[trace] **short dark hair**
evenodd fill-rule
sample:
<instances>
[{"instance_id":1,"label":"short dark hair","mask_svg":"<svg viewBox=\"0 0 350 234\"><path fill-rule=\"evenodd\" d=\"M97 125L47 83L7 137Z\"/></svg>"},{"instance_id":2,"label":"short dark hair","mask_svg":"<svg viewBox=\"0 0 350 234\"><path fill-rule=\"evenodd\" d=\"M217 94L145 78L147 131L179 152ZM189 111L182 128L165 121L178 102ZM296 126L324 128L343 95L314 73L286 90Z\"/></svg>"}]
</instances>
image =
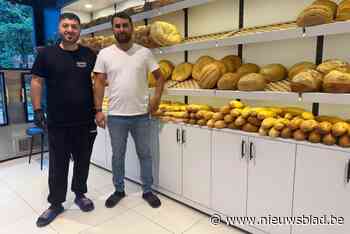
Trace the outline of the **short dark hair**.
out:
<instances>
[{"instance_id":1,"label":"short dark hair","mask_svg":"<svg viewBox=\"0 0 350 234\"><path fill-rule=\"evenodd\" d=\"M59 22L60 22L65 19L75 20L76 21L80 24L81 24L80 18L75 14L73 13L64 13L62 14L61 14L59 18Z\"/></svg>"},{"instance_id":2,"label":"short dark hair","mask_svg":"<svg viewBox=\"0 0 350 234\"><path fill-rule=\"evenodd\" d=\"M111 23L113 27L113 25L114 19L117 18L127 19L133 27L133 23L132 19L126 12L122 11L123 12L119 12L113 15L111 19Z\"/></svg>"}]
</instances>

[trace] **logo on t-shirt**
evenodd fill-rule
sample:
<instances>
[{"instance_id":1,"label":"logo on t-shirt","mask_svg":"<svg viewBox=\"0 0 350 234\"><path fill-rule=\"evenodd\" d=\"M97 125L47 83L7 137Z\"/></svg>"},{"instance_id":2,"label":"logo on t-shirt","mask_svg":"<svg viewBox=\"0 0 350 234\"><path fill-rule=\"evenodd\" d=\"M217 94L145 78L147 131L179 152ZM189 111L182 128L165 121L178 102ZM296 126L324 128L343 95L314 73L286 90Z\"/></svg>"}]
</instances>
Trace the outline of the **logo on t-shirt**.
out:
<instances>
[{"instance_id":1,"label":"logo on t-shirt","mask_svg":"<svg viewBox=\"0 0 350 234\"><path fill-rule=\"evenodd\" d=\"M77 63L76 61L76 66L79 68L86 68L87 66L87 62L82 61L78 61Z\"/></svg>"}]
</instances>

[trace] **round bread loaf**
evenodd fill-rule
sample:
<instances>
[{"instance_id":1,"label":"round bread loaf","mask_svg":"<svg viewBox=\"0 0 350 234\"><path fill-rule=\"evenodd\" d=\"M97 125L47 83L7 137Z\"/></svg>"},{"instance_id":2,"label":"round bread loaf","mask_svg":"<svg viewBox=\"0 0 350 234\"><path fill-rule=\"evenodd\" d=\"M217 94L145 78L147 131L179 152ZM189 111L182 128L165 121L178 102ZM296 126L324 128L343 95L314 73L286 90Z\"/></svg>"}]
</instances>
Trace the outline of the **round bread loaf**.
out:
<instances>
[{"instance_id":1,"label":"round bread loaf","mask_svg":"<svg viewBox=\"0 0 350 234\"><path fill-rule=\"evenodd\" d=\"M191 77L193 65L190 63L184 63L177 65L174 70L172 74L172 80L177 81L183 81Z\"/></svg>"},{"instance_id":2,"label":"round bread loaf","mask_svg":"<svg viewBox=\"0 0 350 234\"><path fill-rule=\"evenodd\" d=\"M242 91L263 91L266 87L266 81L264 76L260 74L256 73L251 73L241 77L238 82L238 89Z\"/></svg>"},{"instance_id":3,"label":"round bread loaf","mask_svg":"<svg viewBox=\"0 0 350 234\"><path fill-rule=\"evenodd\" d=\"M228 55L221 59L221 60L225 65L227 69L227 73L228 72L232 73L237 71L237 70L241 65L241 60L239 56L233 55Z\"/></svg>"},{"instance_id":4,"label":"round bread loaf","mask_svg":"<svg viewBox=\"0 0 350 234\"><path fill-rule=\"evenodd\" d=\"M236 90L237 88L237 84L240 78L240 76L236 73L226 73L220 78L217 84L218 88L218 89L223 90Z\"/></svg>"},{"instance_id":5,"label":"round bread loaf","mask_svg":"<svg viewBox=\"0 0 350 234\"><path fill-rule=\"evenodd\" d=\"M299 73L306 70L311 69L316 69L316 65L314 63L310 62L309 62L303 61L305 62L301 62L294 65L289 69L288 75L288 79L291 81L294 76Z\"/></svg>"},{"instance_id":6,"label":"round bread loaf","mask_svg":"<svg viewBox=\"0 0 350 234\"><path fill-rule=\"evenodd\" d=\"M259 73L260 69L260 67L256 64L250 63L246 63L244 64L238 68L237 73L241 76L243 76L247 74L254 73Z\"/></svg>"},{"instance_id":7,"label":"round bread loaf","mask_svg":"<svg viewBox=\"0 0 350 234\"><path fill-rule=\"evenodd\" d=\"M201 71L205 65L206 65L215 61L215 59L209 56L200 56L202 57L198 58L193 67L192 73L192 77L196 80L198 81L200 78Z\"/></svg>"},{"instance_id":8,"label":"round bread loaf","mask_svg":"<svg viewBox=\"0 0 350 234\"><path fill-rule=\"evenodd\" d=\"M216 63L211 63L202 68L200 79L198 82L199 86L203 89L211 89L216 87L218 81L222 75L220 70L220 66Z\"/></svg>"},{"instance_id":9,"label":"round bread loaf","mask_svg":"<svg viewBox=\"0 0 350 234\"><path fill-rule=\"evenodd\" d=\"M270 64L265 66L260 69L260 74L264 75L266 80L268 83L273 82L279 81L284 79L287 75L287 71L285 67L283 65L279 64Z\"/></svg>"},{"instance_id":10,"label":"round bread loaf","mask_svg":"<svg viewBox=\"0 0 350 234\"><path fill-rule=\"evenodd\" d=\"M302 11L299 15L297 19L297 24L299 27L303 27L317 25L329 23L331 23L334 17L335 13L335 12L331 6L319 4L315 4L308 7Z\"/></svg>"},{"instance_id":11,"label":"round bread loaf","mask_svg":"<svg viewBox=\"0 0 350 234\"><path fill-rule=\"evenodd\" d=\"M324 5L330 7L334 13L337 11L338 7L337 3L333 2L335 1L327 0L316 0L311 4L314 5Z\"/></svg>"},{"instance_id":12,"label":"round bread loaf","mask_svg":"<svg viewBox=\"0 0 350 234\"><path fill-rule=\"evenodd\" d=\"M225 75L223 74L227 73L227 69L224 63L220 61L216 60L217 61L212 62L218 65L220 69L221 75Z\"/></svg>"},{"instance_id":13,"label":"round bread loaf","mask_svg":"<svg viewBox=\"0 0 350 234\"><path fill-rule=\"evenodd\" d=\"M157 21L153 23L152 22L150 29L150 35L153 40L158 44L162 46L169 46L177 44L181 42L182 38L175 25L162 21Z\"/></svg>"},{"instance_id":14,"label":"round bread loaf","mask_svg":"<svg viewBox=\"0 0 350 234\"><path fill-rule=\"evenodd\" d=\"M322 84L323 75L319 72L315 70L309 69L309 70L301 72L293 77L292 81L291 82L291 90L294 92L316 92L321 90Z\"/></svg>"},{"instance_id":15,"label":"round bread loaf","mask_svg":"<svg viewBox=\"0 0 350 234\"><path fill-rule=\"evenodd\" d=\"M349 63L346 62L339 59L328 59L330 60L325 60L323 63L317 66L317 70L321 72L326 75L330 72L334 70L340 71L343 72L350 72L350 67Z\"/></svg>"},{"instance_id":16,"label":"round bread loaf","mask_svg":"<svg viewBox=\"0 0 350 234\"><path fill-rule=\"evenodd\" d=\"M334 70L335 71L332 71L325 76L323 82L323 89L325 92L334 93L350 93L350 74Z\"/></svg>"}]
</instances>

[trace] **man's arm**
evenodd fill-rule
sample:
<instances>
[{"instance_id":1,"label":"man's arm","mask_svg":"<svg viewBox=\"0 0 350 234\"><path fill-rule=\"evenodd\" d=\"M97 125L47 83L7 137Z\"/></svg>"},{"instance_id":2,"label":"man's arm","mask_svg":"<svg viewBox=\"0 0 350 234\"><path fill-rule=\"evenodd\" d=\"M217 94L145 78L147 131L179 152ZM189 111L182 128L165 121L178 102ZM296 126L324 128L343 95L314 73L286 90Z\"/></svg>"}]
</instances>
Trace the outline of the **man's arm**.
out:
<instances>
[{"instance_id":1,"label":"man's arm","mask_svg":"<svg viewBox=\"0 0 350 234\"><path fill-rule=\"evenodd\" d=\"M107 78L106 74L102 73L95 73L94 76L95 76L94 83L94 97L95 107L98 111L98 109L102 109L103 100L104 96L105 86L106 78Z\"/></svg>"},{"instance_id":2,"label":"man's arm","mask_svg":"<svg viewBox=\"0 0 350 234\"><path fill-rule=\"evenodd\" d=\"M43 78L39 76L33 74L31 82L31 91L32 101L34 112L34 121L35 125L45 130L47 129L46 122L45 114L41 108L41 97L43 86Z\"/></svg>"},{"instance_id":3,"label":"man's arm","mask_svg":"<svg viewBox=\"0 0 350 234\"><path fill-rule=\"evenodd\" d=\"M160 69L158 69L152 72L156 80L156 84L154 96L151 98L150 103L150 109L151 113L153 113L157 111L160 103L162 94L163 92L165 81L164 77L161 72Z\"/></svg>"},{"instance_id":4,"label":"man's arm","mask_svg":"<svg viewBox=\"0 0 350 234\"><path fill-rule=\"evenodd\" d=\"M103 73L94 73L95 77L93 92L94 90L94 99L96 112L96 116L95 117L97 125L102 128L105 128L106 123L106 119L104 114L102 111L102 107L104 95L105 85L107 76Z\"/></svg>"},{"instance_id":5,"label":"man's arm","mask_svg":"<svg viewBox=\"0 0 350 234\"><path fill-rule=\"evenodd\" d=\"M33 74L31 82L31 93L33 108L34 110L38 110L41 109L41 98L43 86L43 78Z\"/></svg>"}]
</instances>

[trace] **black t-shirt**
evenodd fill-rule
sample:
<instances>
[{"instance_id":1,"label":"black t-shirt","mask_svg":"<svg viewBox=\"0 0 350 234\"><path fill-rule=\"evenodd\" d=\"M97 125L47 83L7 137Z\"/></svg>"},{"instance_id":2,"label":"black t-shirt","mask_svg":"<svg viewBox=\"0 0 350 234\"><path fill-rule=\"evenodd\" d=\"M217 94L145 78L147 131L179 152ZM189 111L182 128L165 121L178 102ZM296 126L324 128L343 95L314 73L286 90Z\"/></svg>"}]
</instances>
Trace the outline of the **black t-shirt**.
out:
<instances>
[{"instance_id":1,"label":"black t-shirt","mask_svg":"<svg viewBox=\"0 0 350 234\"><path fill-rule=\"evenodd\" d=\"M88 48L80 46L78 50L74 51L67 51L62 49L59 45L44 48L38 55L32 69L32 74L45 78L47 90L47 111L48 125L57 127L60 126L72 126L83 125L93 123L94 119L94 109L93 92L91 76L97 56Z\"/></svg>"}]
</instances>

